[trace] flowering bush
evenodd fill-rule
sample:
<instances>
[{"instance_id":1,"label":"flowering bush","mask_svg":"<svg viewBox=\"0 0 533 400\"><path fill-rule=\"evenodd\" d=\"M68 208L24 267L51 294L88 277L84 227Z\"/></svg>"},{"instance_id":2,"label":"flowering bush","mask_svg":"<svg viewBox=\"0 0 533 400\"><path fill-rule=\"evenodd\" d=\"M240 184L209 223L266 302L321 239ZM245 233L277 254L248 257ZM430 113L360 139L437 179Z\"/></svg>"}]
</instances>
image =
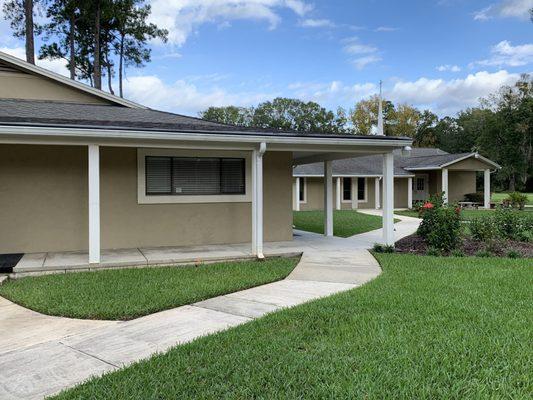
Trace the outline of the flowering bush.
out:
<instances>
[{"instance_id":1,"label":"flowering bush","mask_svg":"<svg viewBox=\"0 0 533 400\"><path fill-rule=\"evenodd\" d=\"M422 221L418 229L418 234L423 237L429 247L445 252L448 252L456 248L460 241L461 225L460 210L453 207L436 207L432 202L433 206L425 209Z\"/></svg>"}]
</instances>

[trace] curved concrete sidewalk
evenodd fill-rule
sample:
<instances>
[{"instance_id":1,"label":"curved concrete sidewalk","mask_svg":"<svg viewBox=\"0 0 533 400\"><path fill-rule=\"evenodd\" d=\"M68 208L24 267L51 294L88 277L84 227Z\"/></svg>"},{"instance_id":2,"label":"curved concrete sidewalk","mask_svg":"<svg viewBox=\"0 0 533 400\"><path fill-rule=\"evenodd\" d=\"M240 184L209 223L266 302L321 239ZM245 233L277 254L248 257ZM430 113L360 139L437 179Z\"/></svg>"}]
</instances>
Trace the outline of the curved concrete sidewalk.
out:
<instances>
[{"instance_id":1,"label":"curved concrete sidewalk","mask_svg":"<svg viewBox=\"0 0 533 400\"><path fill-rule=\"evenodd\" d=\"M302 259L289 276L284 280L210 299L190 305L168 310L129 321L88 321L46 316L23 308L0 297L0 390L0 399L39 399L75 385L93 376L114 370L199 337L245 323L270 312L357 287L379 275L381 271L377 262L366 249L379 241L379 233L375 231L345 239L339 238L326 238L320 235L296 231L294 241L266 245L288 250L303 251ZM402 233L414 228L412 222L398 227Z\"/></svg>"}]
</instances>

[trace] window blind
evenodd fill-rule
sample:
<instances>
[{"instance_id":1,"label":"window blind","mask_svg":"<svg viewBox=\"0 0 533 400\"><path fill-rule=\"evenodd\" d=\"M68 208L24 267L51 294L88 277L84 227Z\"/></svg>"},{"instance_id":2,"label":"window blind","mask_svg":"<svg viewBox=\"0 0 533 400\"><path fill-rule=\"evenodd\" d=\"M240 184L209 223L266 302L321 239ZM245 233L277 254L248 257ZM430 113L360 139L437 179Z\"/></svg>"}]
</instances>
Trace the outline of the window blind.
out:
<instances>
[{"instance_id":1,"label":"window blind","mask_svg":"<svg viewBox=\"0 0 533 400\"><path fill-rule=\"evenodd\" d=\"M146 195L205 195L228 194L245 194L245 160L240 158L185 157L163 157L147 156L145 164L146 168Z\"/></svg>"}]
</instances>

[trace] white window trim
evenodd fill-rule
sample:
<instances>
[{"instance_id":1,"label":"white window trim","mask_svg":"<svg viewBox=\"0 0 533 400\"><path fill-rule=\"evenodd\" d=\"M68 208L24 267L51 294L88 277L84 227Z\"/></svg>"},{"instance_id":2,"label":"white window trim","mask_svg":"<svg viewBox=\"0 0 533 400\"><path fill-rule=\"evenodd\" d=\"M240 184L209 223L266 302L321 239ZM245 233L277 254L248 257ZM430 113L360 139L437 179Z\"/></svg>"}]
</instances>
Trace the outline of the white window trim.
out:
<instances>
[{"instance_id":1,"label":"white window trim","mask_svg":"<svg viewBox=\"0 0 533 400\"><path fill-rule=\"evenodd\" d=\"M307 204L307 178L303 177L300 177L300 186L301 188L303 184L303 190L304 198L303 200L299 200L299 192L298 195L298 199L300 204Z\"/></svg>"},{"instance_id":2,"label":"white window trim","mask_svg":"<svg viewBox=\"0 0 533 400\"><path fill-rule=\"evenodd\" d=\"M251 193L251 152L239 151L194 150L182 149L149 149L139 148L137 152L137 168L138 204L155 204L198 203L219 203L242 202L251 202L252 198ZM173 195L146 195L145 160L146 156L196 157L245 158L245 194L196 195L185 195L181 196Z\"/></svg>"},{"instance_id":3,"label":"white window trim","mask_svg":"<svg viewBox=\"0 0 533 400\"><path fill-rule=\"evenodd\" d=\"M365 192L365 196L363 200L361 200L357 199L357 203L367 203L368 201L368 180L367 176L338 176L342 178L347 177L354 179L363 178L364 178L365 185L364 183ZM341 179L341 196L343 196L344 190L344 179ZM345 200L341 197L341 202L345 204L351 204L352 200Z\"/></svg>"}]
</instances>

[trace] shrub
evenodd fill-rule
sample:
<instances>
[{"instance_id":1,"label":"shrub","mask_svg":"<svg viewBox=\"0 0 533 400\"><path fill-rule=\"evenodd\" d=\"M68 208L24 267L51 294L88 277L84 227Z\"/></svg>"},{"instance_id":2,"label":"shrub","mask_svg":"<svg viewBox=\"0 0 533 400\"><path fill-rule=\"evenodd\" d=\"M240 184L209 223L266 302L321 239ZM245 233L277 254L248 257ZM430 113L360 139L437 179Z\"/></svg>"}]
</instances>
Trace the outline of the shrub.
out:
<instances>
[{"instance_id":1,"label":"shrub","mask_svg":"<svg viewBox=\"0 0 533 400\"><path fill-rule=\"evenodd\" d=\"M532 235L533 227L533 218L531 218L525 213L507 208L500 208L494 212L494 222L497 227L500 238L514 240L525 240Z\"/></svg>"},{"instance_id":2,"label":"shrub","mask_svg":"<svg viewBox=\"0 0 533 400\"><path fill-rule=\"evenodd\" d=\"M441 250L440 250L437 248L433 247L429 247L426 252L426 255L431 256L441 256L442 254Z\"/></svg>"},{"instance_id":3,"label":"shrub","mask_svg":"<svg viewBox=\"0 0 533 400\"><path fill-rule=\"evenodd\" d=\"M473 202L478 203L483 203L484 201L484 193L480 192L477 192L473 193L468 193L464 195L465 201Z\"/></svg>"},{"instance_id":4,"label":"shrub","mask_svg":"<svg viewBox=\"0 0 533 400\"><path fill-rule=\"evenodd\" d=\"M499 235L498 228L495 222L495 218L492 216L485 216L483 217L479 217L473 218L470 222L469 227L471 235L473 239L481 241L486 241L495 239Z\"/></svg>"},{"instance_id":5,"label":"shrub","mask_svg":"<svg viewBox=\"0 0 533 400\"><path fill-rule=\"evenodd\" d=\"M465 255L465 254L462 250L458 249L455 249L457 250L453 250L450 254L452 255L450 256L457 257L464 257Z\"/></svg>"},{"instance_id":6,"label":"shrub","mask_svg":"<svg viewBox=\"0 0 533 400\"><path fill-rule=\"evenodd\" d=\"M510 258L520 258L521 256L522 255L518 252L514 250L510 250L507 254L507 257Z\"/></svg>"},{"instance_id":7,"label":"shrub","mask_svg":"<svg viewBox=\"0 0 533 400\"><path fill-rule=\"evenodd\" d=\"M476 258L477 257L491 257L491 253L485 250L481 250L475 253Z\"/></svg>"},{"instance_id":8,"label":"shrub","mask_svg":"<svg viewBox=\"0 0 533 400\"><path fill-rule=\"evenodd\" d=\"M395 247L392 245L385 245L377 243L376 242L373 246L373 251L377 253L394 253L395 251Z\"/></svg>"},{"instance_id":9,"label":"shrub","mask_svg":"<svg viewBox=\"0 0 533 400\"><path fill-rule=\"evenodd\" d=\"M418 234L424 238L429 247L433 247L443 252L447 252L456 248L460 240L461 223L460 220L460 210L449 207L437 207L429 209L424 212L423 219L418 229Z\"/></svg>"},{"instance_id":10,"label":"shrub","mask_svg":"<svg viewBox=\"0 0 533 400\"><path fill-rule=\"evenodd\" d=\"M527 195L517 192L511 192L513 193L509 193L508 197L505 199L505 203L509 204L511 207L516 209L523 210L528 199Z\"/></svg>"}]
</instances>

